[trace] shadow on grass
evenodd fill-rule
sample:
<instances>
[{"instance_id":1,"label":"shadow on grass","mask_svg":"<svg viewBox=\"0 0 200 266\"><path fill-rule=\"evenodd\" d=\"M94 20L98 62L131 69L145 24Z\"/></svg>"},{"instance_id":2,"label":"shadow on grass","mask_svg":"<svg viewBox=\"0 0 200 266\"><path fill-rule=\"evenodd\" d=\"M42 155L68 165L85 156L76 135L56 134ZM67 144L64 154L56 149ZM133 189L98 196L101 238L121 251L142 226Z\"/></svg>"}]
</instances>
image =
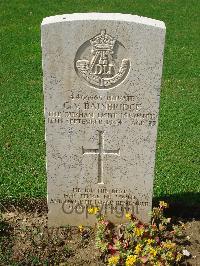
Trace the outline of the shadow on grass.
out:
<instances>
[{"instance_id":1,"label":"shadow on grass","mask_svg":"<svg viewBox=\"0 0 200 266\"><path fill-rule=\"evenodd\" d=\"M182 193L180 194L173 194L168 196L160 197L155 197L153 200L153 206L158 206L159 202L160 201L164 201L168 203L170 208L166 209L166 215L168 216L172 216L189 220L196 219L196 220L200 220L200 193Z\"/></svg>"}]
</instances>

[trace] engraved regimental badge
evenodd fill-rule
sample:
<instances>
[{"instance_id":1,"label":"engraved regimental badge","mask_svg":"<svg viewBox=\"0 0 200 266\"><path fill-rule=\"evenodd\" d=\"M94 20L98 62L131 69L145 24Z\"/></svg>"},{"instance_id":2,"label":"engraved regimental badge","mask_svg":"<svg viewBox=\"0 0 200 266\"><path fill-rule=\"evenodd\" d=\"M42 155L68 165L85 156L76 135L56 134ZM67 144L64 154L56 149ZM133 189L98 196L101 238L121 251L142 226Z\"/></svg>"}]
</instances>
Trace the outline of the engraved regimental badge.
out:
<instances>
[{"instance_id":1,"label":"engraved regimental badge","mask_svg":"<svg viewBox=\"0 0 200 266\"><path fill-rule=\"evenodd\" d=\"M76 54L75 61L75 68L76 72L80 78L84 79L89 85L98 89L109 89L115 87L121 83L126 77L129 71L130 67L130 61L123 56L126 56L126 50L124 46L117 40L106 33L106 30L101 30L100 34L87 41L81 45Z\"/></svg>"}]
</instances>

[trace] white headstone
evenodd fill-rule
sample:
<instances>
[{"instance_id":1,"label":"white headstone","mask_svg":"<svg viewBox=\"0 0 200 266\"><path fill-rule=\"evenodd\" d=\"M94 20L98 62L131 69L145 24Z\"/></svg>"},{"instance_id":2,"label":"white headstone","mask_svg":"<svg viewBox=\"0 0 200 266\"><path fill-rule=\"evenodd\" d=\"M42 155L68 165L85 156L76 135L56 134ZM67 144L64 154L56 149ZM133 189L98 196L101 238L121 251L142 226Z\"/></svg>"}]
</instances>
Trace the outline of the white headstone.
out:
<instances>
[{"instance_id":1,"label":"white headstone","mask_svg":"<svg viewBox=\"0 0 200 266\"><path fill-rule=\"evenodd\" d=\"M132 212L144 222L148 222L152 204L152 196L159 104L165 32L165 26L163 22L133 15L117 14L86 13L88 14L69 14L45 18L42 23L42 45L46 134L47 162L49 225L61 226L66 224L79 225L92 225L95 221L95 217L87 213L90 206L98 206L113 222L123 222L126 212Z\"/></svg>"}]
</instances>

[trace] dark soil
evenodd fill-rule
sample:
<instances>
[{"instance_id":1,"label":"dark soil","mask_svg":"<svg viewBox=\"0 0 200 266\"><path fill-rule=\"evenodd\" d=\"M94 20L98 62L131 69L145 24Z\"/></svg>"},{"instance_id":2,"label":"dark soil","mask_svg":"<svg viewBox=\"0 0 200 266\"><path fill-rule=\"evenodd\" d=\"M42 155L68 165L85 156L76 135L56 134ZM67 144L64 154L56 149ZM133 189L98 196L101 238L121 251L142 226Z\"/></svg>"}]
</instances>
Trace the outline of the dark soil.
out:
<instances>
[{"instance_id":1,"label":"dark soil","mask_svg":"<svg viewBox=\"0 0 200 266\"><path fill-rule=\"evenodd\" d=\"M61 266L68 265L106 265L99 259L99 254L95 247L94 229L88 227L83 235L82 235L77 227L68 226L57 228L47 228L47 207L44 201L31 201L23 206L20 204L6 204L1 205L3 219L0 223L0 265L57 265ZM176 217L175 221L178 222L180 220L185 223L186 228L185 232L186 236L183 248L188 250L191 254L191 257L187 259L183 265L200 265L200 223L199 219L191 220Z\"/></svg>"}]
</instances>

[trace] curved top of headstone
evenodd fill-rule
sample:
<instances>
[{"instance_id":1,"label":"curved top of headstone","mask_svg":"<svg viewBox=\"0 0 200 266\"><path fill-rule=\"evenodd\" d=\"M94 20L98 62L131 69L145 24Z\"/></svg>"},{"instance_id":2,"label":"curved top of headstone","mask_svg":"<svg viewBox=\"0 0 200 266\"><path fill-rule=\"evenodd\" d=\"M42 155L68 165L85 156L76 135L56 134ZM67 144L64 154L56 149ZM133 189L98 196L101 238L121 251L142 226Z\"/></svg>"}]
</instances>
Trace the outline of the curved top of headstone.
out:
<instances>
[{"instance_id":1,"label":"curved top of headstone","mask_svg":"<svg viewBox=\"0 0 200 266\"><path fill-rule=\"evenodd\" d=\"M44 18L42 22L42 25L57 23L63 22L66 21L72 21L89 20L93 21L100 20L119 21L133 22L141 24L149 25L150 26L157 27L165 29L165 23L161 21L145 17L134 15L129 14L113 13L76 13L72 14L67 14L52 16Z\"/></svg>"}]
</instances>

